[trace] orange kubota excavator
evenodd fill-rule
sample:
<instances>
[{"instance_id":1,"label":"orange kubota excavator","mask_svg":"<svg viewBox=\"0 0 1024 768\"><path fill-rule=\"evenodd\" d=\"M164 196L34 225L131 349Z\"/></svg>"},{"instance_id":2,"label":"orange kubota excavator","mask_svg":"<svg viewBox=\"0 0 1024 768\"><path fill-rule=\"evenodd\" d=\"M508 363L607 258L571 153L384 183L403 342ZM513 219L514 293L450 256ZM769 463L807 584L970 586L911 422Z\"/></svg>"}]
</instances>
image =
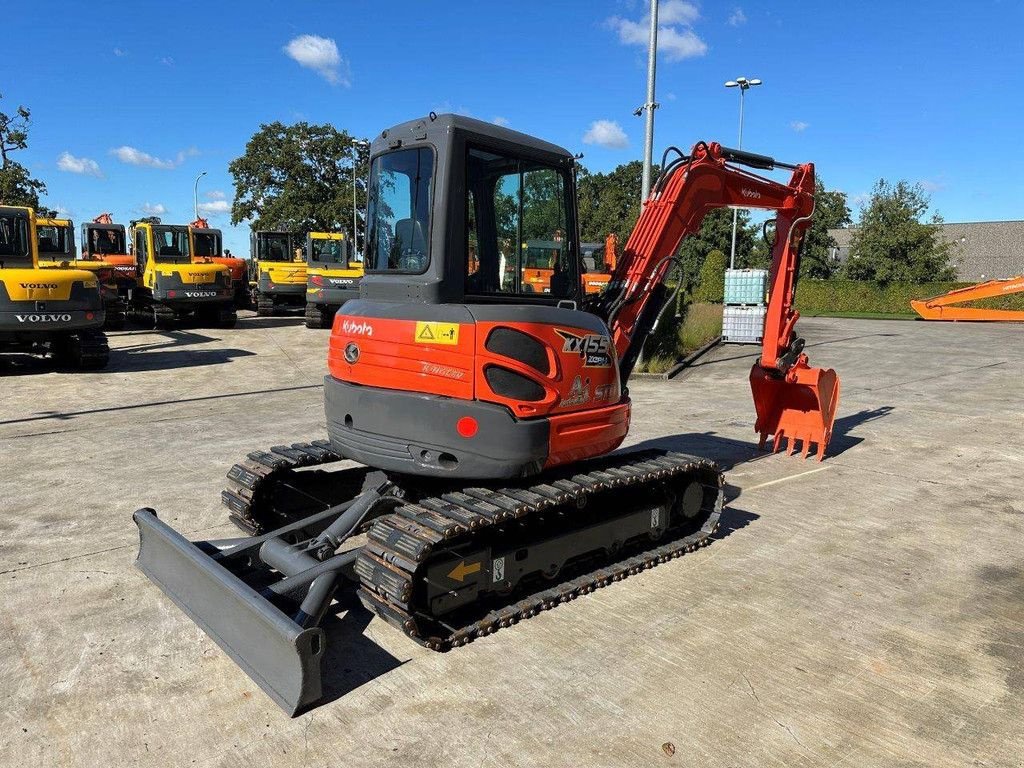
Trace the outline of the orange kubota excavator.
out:
<instances>
[{"instance_id":1,"label":"orange kubota excavator","mask_svg":"<svg viewBox=\"0 0 1024 768\"><path fill-rule=\"evenodd\" d=\"M992 280L952 291L926 300L911 300L911 306L924 320L969 321L995 321L1024 322L1024 311L1020 310L979 307L969 307L957 306L966 302L1005 297L1024 292L1024 275L1012 278Z\"/></svg>"},{"instance_id":2,"label":"orange kubota excavator","mask_svg":"<svg viewBox=\"0 0 1024 768\"><path fill-rule=\"evenodd\" d=\"M328 439L257 450L229 471L230 488L221 495L234 521L253 536L222 541L189 542L145 508L133 515L140 531L139 567L287 711L294 713L319 699L326 637L320 623L340 589L354 588L366 607L428 649L447 650L711 542L722 510L724 475L707 459L658 449L613 453L627 435L632 407L626 384L644 342L670 297L664 284L682 238L697 231L706 212L724 206L758 207L777 211L769 308L761 357L750 373L760 440L816 442L820 459L829 441L839 394L835 371L809 368L792 303L801 243L813 213L814 166L790 164L701 141L687 154L671 149L606 291L587 297L581 286L572 154L556 145L460 115L431 116L382 131L371 147L365 274L359 294L335 316L329 347L325 399ZM553 239L554 232L569 233L550 293L536 293L523 283L525 243ZM789 183L778 183L737 166L793 171ZM359 461L359 469L295 471L344 459ZM310 505L303 478L316 477L323 495Z\"/></svg>"}]
</instances>

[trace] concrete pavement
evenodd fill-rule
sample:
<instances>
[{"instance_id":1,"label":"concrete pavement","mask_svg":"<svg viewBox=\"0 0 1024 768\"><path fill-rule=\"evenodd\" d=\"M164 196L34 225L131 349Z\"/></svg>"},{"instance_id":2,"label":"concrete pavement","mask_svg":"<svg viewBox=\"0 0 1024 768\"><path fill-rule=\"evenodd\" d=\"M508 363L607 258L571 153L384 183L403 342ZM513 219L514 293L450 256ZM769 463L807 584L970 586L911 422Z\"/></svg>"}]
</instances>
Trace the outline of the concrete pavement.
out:
<instances>
[{"instance_id":1,"label":"concrete pavement","mask_svg":"<svg viewBox=\"0 0 1024 768\"><path fill-rule=\"evenodd\" d=\"M835 367L842 378L842 397L831 457L822 464L756 453L747 373L752 348L724 347L673 382L639 379L630 385L636 407L630 442L710 455L726 464L731 493L721 537L710 546L447 654L426 651L357 609L331 622L327 703L291 721L132 564L138 542L130 512L146 505L193 539L233 535L218 499L225 469L251 449L323 436L322 380L327 332L306 330L299 319L243 317L236 330L114 333L112 367L95 374L54 373L37 363L6 364L0 428L0 764L16 766L307 766L368 765L764 766L1021 765L1024 752L1024 499L1023 407L1024 327L819 319L801 322L812 364Z\"/></svg>"}]
</instances>

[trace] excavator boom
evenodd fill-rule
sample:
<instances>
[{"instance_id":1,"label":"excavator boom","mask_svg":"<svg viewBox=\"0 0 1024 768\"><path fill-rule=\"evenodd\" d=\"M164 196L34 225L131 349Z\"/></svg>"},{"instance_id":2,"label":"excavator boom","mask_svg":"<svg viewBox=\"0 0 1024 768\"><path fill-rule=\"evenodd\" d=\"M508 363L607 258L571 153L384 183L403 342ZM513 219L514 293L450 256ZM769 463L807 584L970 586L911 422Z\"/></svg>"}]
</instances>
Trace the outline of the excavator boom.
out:
<instances>
[{"instance_id":1,"label":"excavator boom","mask_svg":"<svg viewBox=\"0 0 1024 768\"><path fill-rule=\"evenodd\" d=\"M942 295L925 300L911 300L911 307L925 320L967 321L995 321L1024 322L1024 310L1015 310L957 306L966 302L992 298L999 298L1024 292L1024 275L1013 278L987 281L971 286L954 290Z\"/></svg>"},{"instance_id":2,"label":"excavator boom","mask_svg":"<svg viewBox=\"0 0 1024 768\"><path fill-rule=\"evenodd\" d=\"M723 207L759 208L777 211L770 277L770 292L760 359L749 374L758 418L755 424L763 448L768 436L774 436L774 450L782 449L782 438L802 443L805 458L813 444L818 444L818 460L822 459L831 435L839 394L839 381L834 371L809 367L803 340L796 336L795 327L799 314L794 307L794 291L799 268L799 248L814 211L814 164L790 165L764 156L699 141L688 156L682 155L665 166L627 243L608 290L601 297L596 313L606 318L619 359L621 379L626 381L663 305L664 283L682 239L699 231L703 218L710 210ZM793 171L788 184L782 184L737 167L737 163L764 170L783 168Z\"/></svg>"}]
</instances>

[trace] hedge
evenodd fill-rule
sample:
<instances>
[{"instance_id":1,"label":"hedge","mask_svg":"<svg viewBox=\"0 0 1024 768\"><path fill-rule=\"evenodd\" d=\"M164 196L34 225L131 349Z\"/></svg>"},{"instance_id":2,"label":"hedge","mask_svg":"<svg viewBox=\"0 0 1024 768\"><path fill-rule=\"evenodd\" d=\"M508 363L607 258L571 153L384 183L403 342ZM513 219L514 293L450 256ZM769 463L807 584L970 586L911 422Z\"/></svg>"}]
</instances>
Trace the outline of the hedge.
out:
<instances>
[{"instance_id":1,"label":"hedge","mask_svg":"<svg viewBox=\"0 0 1024 768\"><path fill-rule=\"evenodd\" d=\"M803 279L797 284L796 307L804 315L847 313L873 313L915 315L909 303L913 299L928 299L955 289L971 286L975 283L951 282L921 283L892 283L881 285L871 282L844 280L815 280ZM965 306L1024 310L1024 292L1013 295L971 303Z\"/></svg>"}]
</instances>

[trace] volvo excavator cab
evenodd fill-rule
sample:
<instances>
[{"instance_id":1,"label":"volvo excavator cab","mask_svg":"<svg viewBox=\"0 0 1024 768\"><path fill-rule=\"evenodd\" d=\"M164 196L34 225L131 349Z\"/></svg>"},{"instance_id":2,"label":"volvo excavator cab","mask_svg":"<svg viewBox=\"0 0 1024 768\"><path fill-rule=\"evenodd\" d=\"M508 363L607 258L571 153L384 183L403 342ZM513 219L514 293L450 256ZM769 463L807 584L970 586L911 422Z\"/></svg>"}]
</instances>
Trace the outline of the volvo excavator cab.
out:
<instances>
[{"instance_id":1,"label":"volvo excavator cab","mask_svg":"<svg viewBox=\"0 0 1024 768\"><path fill-rule=\"evenodd\" d=\"M301 242L296 234L290 232L256 230L251 233L251 250L250 277L253 301L256 305L257 316L272 316L278 308L289 306L303 306L306 300L307 268Z\"/></svg>"},{"instance_id":2,"label":"volvo excavator cab","mask_svg":"<svg viewBox=\"0 0 1024 768\"><path fill-rule=\"evenodd\" d=\"M140 282L130 293L130 302L134 317L140 322L159 328L169 328L178 321L188 318L210 327L233 328L237 320L231 277L228 268L220 263L193 263L190 234L188 226L164 224L159 218L151 217L131 222L131 234Z\"/></svg>"},{"instance_id":3,"label":"volvo excavator cab","mask_svg":"<svg viewBox=\"0 0 1024 768\"><path fill-rule=\"evenodd\" d=\"M37 236L40 266L44 268L59 267L79 269L91 272L95 275L101 291L106 320L104 325L106 329L118 329L123 328L126 316L126 304L118 289L116 266L90 253L84 247L80 256L75 244L74 225L70 219L46 217L37 217Z\"/></svg>"},{"instance_id":4,"label":"volvo excavator cab","mask_svg":"<svg viewBox=\"0 0 1024 768\"><path fill-rule=\"evenodd\" d=\"M339 588L354 588L364 606L426 648L445 651L712 542L722 509L724 477L712 461L664 450L613 452L626 436L632 407L625 385L660 312L672 302L665 285L683 237L697 233L708 210L729 206L760 207L777 211L769 305L761 357L750 371L759 433L783 440L828 443L840 391L835 371L811 368L795 330L794 287L801 242L813 212L814 169L699 141L688 154L670 150L606 290L588 297L582 291L572 154L545 141L466 117L431 115L381 132L371 146L365 275L359 291L333 318L324 390L328 438L252 451L228 471L229 487L221 494L231 519L253 536L241 539L190 542L145 507L133 515L140 531L139 566L288 712L295 713L319 699L327 636L320 624ZM296 470L345 460L366 466L330 472L313 499ZM532 247L549 254L550 291L534 291L529 281ZM793 171L787 184L758 176L742 167Z\"/></svg>"},{"instance_id":5,"label":"volvo excavator cab","mask_svg":"<svg viewBox=\"0 0 1024 768\"><path fill-rule=\"evenodd\" d=\"M335 312L348 301L359 296L359 283L364 273L362 261L353 255L349 240L342 234L338 233L311 232L307 235L305 249L307 268L306 311L306 328L330 328Z\"/></svg>"},{"instance_id":6,"label":"volvo excavator cab","mask_svg":"<svg viewBox=\"0 0 1024 768\"><path fill-rule=\"evenodd\" d=\"M46 244L52 254L60 248L61 255L71 257L61 261L62 266L41 268L39 263L37 223L34 211L29 208L0 206L0 351L33 353L48 352L59 364L80 369L97 369L107 366L109 351L106 338L101 329L104 315L97 277L93 272L66 267L75 260L69 235L70 228L47 223Z\"/></svg>"},{"instance_id":7,"label":"volvo excavator cab","mask_svg":"<svg viewBox=\"0 0 1024 768\"><path fill-rule=\"evenodd\" d=\"M250 304L250 296L248 284L248 265L245 259L225 255L223 249L223 238L221 229L211 228L206 219L199 218L189 224L190 242L194 262L219 264L228 268L231 277L235 306L239 308L248 308Z\"/></svg>"}]
</instances>

